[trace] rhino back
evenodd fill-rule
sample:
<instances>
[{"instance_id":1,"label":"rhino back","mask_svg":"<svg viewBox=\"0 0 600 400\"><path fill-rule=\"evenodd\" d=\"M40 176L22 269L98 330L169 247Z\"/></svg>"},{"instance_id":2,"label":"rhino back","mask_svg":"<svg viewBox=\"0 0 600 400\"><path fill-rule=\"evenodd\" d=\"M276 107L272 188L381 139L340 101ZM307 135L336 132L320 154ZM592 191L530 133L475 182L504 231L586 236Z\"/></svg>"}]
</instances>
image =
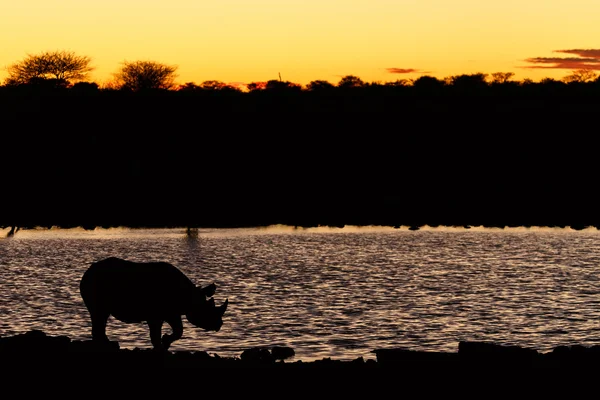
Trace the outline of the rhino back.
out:
<instances>
[{"instance_id":1,"label":"rhino back","mask_svg":"<svg viewBox=\"0 0 600 400\"><path fill-rule=\"evenodd\" d=\"M158 319L164 320L170 316L185 314L187 307L190 302L195 286L179 269L172 265L164 262L154 262L138 263L113 257L93 263L83 276L80 283L80 290L83 299L90 312L95 312L112 314L116 318L125 322L137 322Z\"/></svg>"}]
</instances>

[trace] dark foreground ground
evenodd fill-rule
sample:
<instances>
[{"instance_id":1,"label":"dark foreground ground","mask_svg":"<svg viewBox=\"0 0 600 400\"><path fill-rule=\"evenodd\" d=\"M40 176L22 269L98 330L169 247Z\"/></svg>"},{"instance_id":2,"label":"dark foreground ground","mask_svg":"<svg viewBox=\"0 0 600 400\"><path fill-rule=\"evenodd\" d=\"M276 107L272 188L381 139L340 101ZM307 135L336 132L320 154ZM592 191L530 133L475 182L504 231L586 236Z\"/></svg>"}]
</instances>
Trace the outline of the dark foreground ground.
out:
<instances>
[{"instance_id":1,"label":"dark foreground ground","mask_svg":"<svg viewBox=\"0 0 600 400\"><path fill-rule=\"evenodd\" d=\"M307 362L293 359L294 351L289 347L261 348L249 349L241 353L239 357L222 357L201 351L191 351L160 352L149 349L122 350L116 342L101 346L90 341L75 341L65 336L50 336L41 331L33 330L24 334L0 338L0 366L16 368L60 369L66 371L102 369L108 370L133 371L162 368L209 369L257 369L287 371L327 370L332 371L382 371L386 370L425 371L432 373L443 371L468 373L484 370L515 370L519 371L534 370L571 370L576 369L596 370L600 365L600 346L587 347L578 345L557 347L552 352L542 353L532 349L481 342L460 342L456 353L416 351L397 349L375 349L376 360L365 360L361 357L351 361L341 361L328 358Z\"/></svg>"}]
</instances>

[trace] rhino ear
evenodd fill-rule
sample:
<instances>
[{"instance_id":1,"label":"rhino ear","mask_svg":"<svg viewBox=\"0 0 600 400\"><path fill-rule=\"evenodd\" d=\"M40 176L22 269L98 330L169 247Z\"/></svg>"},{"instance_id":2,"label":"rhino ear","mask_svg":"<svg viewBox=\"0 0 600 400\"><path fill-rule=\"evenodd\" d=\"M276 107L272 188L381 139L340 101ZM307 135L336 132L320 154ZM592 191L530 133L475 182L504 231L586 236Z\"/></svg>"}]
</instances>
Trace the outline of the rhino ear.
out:
<instances>
[{"instance_id":1,"label":"rhino ear","mask_svg":"<svg viewBox=\"0 0 600 400\"><path fill-rule=\"evenodd\" d=\"M211 283L211 284L201 288L201 292L207 297L211 297L215 294L216 288L216 287L215 283Z\"/></svg>"}]
</instances>

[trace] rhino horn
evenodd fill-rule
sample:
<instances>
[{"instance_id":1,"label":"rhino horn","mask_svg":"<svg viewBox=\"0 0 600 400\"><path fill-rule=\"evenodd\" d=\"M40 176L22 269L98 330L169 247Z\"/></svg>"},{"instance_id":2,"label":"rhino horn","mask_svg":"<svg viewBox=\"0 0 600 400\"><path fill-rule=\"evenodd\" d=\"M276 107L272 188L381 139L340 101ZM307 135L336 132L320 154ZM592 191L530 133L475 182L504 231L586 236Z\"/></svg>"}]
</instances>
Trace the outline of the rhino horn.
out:
<instances>
[{"instance_id":1,"label":"rhino horn","mask_svg":"<svg viewBox=\"0 0 600 400\"><path fill-rule=\"evenodd\" d=\"M224 303L220 306L221 311L221 315L223 315L225 312L227 308L228 304L228 299L226 299Z\"/></svg>"}]
</instances>

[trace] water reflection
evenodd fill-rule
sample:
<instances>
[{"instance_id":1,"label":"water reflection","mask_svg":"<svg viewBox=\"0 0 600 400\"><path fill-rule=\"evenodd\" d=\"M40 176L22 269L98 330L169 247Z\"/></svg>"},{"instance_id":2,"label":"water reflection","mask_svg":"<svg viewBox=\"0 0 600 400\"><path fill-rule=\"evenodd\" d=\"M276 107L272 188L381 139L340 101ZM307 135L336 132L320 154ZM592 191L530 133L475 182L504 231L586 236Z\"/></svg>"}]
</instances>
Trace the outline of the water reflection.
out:
<instances>
[{"instance_id":1,"label":"water reflection","mask_svg":"<svg viewBox=\"0 0 600 400\"><path fill-rule=\"evenodd\" d=\"M372 349L396 347L423 350L457 351L459 340L484 340L530 347L544 352L564 344L598 345L598 321L600 317L600 280L594 272L599 260L600 238L597 230L541 229L516 229L446 228L413 230L373 227L366 229L354 228L300 229L279 227L248 229L199 229L196 235L188 235L186 229L148 230L123 229L69 230L21 230L12 237L0 239L0 331L1 337L36 329L77 339L90 339L89 316L78 293L78 281L91 262L114 255L136 261L164 260L173 263L200 285L216 282L218 298L229 297L229 307L221 332L203 332L184 322L184 336L171 350L204 350L224 356L239 356L243 350L255 346L291 346L296 352L296 359L309 360L330 357L338 359L373 358ZM127 325L111 319L106 330L111 339L118 340L123 348L149 347L146 325Z\"/></svg>"}]
</instances>

